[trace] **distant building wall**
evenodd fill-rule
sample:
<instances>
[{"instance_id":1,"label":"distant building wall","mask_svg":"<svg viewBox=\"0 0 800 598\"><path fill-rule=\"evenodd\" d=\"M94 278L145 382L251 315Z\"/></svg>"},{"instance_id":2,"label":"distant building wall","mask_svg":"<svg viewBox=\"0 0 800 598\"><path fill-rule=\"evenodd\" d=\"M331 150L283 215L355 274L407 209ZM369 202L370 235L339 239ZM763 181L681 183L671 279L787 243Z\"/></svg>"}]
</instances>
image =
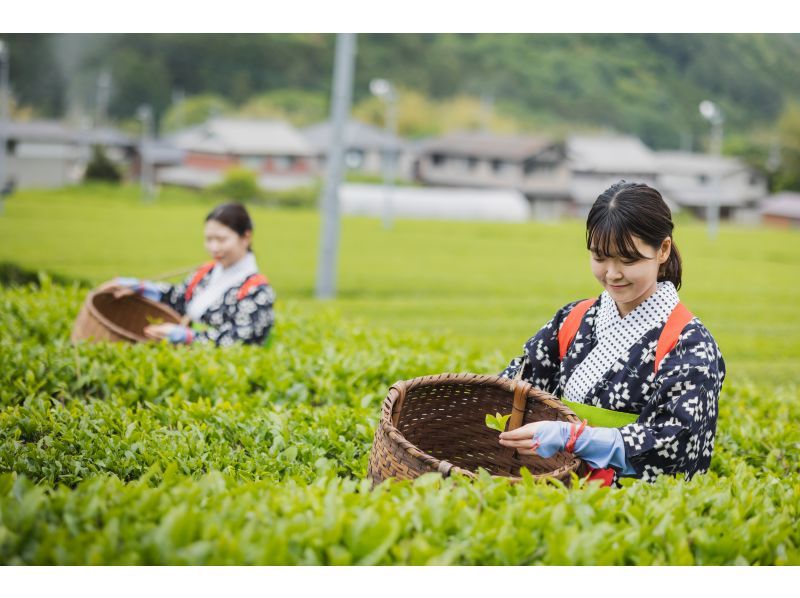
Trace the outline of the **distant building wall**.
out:
<instances>
[{"instance_id":1,"label":"distant building wall","mask_svg":"<svg viewBox=\"0 0 800 598\"><path fill-rule=\"evenodd\" d=\"M228 155L206 154L191 152L187 152L184 162L186 166L207 169L220 170L224 170L240 164L236 157Z\"/></svg>"},{"instance_id":2,"label":"distant building wall","mask_svg":"<svg viewBox=\"0 0 800 598\"><path fill-rule=\"evenodd\" d=\"M762 217L763 224L780 228L800 228L800 217L796 218L792 218L784 216L768 215L764 214Z\"/></svg>"}]
</instances>

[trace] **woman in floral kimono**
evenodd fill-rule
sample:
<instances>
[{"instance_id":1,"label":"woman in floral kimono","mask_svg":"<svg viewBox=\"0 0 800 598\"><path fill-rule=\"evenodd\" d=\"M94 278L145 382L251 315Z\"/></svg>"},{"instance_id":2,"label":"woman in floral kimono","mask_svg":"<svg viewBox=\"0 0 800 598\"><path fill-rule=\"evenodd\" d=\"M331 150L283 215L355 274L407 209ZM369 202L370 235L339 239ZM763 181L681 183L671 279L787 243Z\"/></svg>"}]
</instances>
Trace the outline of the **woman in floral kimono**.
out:
<instances>
[{"instance_id":1,"label":"woman in floral kimono","mask_svg":"<svg viewBox=\"0 0 800 598\"><path fill-rule=\"evenodd\" d=\"M540 389L579 404L632 414L636 421L620 427L587 426L553 421L534 422L500 435L500 443L524 453L548 457L560 451L569 450L593 467L592 476L610 485L620 475L653 481L659 474L683 474L686 479L708 470L714 446L719 396L726 369L719 348L707 328L680 303L677 291L681 285L682 262L673 240L671 212L658 191L646 185L620 181L600 195L588 214L586 236L592 272L604 290L597 299L569 303L557 311L554 317L525 344L523 356L513 359L501 376L524 379Z\"/></svg>"},{"instance_id":2,"label":"woman in floral kimono","mask_svg":"<svg viewBox=\"0 0 800 598\"><path fill-rule=\"evenodd\" d=\"M100 288L115 291L118 295L128 292L137 292L151 299L165 303L181 314L189 316L195 327L172 324L156 324L145 327L145 334L154 340L165 339L176 344L204 343L212 342L219 346L230 345L238 341L249 344L263 344L269 335L274 319L273 308L275 293L265 276L259 273L256 260L251 250L253 224L247 211L240 203L231 203L218 206L207 216L205 224L205 246L214 261L205 264L179 285L158 284L134 278L116 278Z\"/></svg>"}]
</instances>

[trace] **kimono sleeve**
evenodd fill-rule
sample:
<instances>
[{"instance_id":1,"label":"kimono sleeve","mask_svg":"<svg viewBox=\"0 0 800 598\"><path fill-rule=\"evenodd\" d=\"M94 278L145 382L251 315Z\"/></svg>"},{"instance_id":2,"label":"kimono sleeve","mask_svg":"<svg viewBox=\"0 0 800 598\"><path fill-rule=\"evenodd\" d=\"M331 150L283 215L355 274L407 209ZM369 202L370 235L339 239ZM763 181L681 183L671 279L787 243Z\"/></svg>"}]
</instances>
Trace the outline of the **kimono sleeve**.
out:
<instances>
[{"instance_id":1,"label":"kimono sleeve","mask_svg":"<svg viewBox=\"0 0 800 598\"><path fill-rule=\"evenodd\" d=\"M234 310L230 313L226 312L220 325L216 326L207 326L205 330L196 333L192 342L214 343L218 346L228 346L238 342L249 344L262 344L266 341L274 322L274 309L275 293L271 286L263 285L236 303Z\"/></svg>"},{"instance_id":2,"label":"kimono sleeve","mask_svg":"<svg viewBox=\"0 0 800 598\"><path fill-rule=\"evenodd\" d=\"M522 355L513 359L500 375L501 377L512 378L516 376L520 368L523 367L522 379L530 383L537 388L546 392L554 393L559 383L560 363L558 341L558 332L566 316L577 302L573 302L563 307L532 337L525 343Z\"/></svg>"},{"instance_id":3,"label":"kimono sleeve","mask_svg":"<svg viewBox=\"0 0 800 598\"><path fill-rule=\"evenodd\" d=\"M696 473L708 471L714 446L719 396L725 373L725 365L718 347L711 336L701 325L691 325L682 335L676 347L666 355L653 382L654 390L637 422L620 428L628 463L636 470L636 477L651 481L661 474L684 474L688 480Z\"/></svg>"},{"instance_id":4,"label":"kimono sleeve","mask_svg":"<svg viewBox=\"0 0 800 598\"><path fill-rule=\"evenodd\" d=\"M179 284L173 285L165 283L159 285L161 292L161 297L160 302L166 304L177 312L182 315L186 315L186 301L185 296L188 285L192 278L193 274Z\"/></svg>"}]
</instances>

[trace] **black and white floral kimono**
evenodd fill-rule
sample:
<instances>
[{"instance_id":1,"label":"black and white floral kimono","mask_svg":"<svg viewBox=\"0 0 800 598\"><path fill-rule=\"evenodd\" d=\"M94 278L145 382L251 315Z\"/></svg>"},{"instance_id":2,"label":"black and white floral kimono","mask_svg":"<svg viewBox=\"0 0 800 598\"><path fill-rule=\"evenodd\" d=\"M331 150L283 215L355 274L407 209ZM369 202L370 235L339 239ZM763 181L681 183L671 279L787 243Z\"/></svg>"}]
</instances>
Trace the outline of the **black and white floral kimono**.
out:
<instances>
[{"instance_id":1,"label":"black and white floral kimono","mask_svg":"<svg viewBox=\"0 0 800 598\"><path fill-rule=\"evenodd\" d=\"M177 285L158 285L161 295L159 300L183 315L188 314L193 321L195 330L191 336L191 342L212 342L219 346L227 346L237 342L249 344L264 344L274 323L274 312L275 292L265 277L253 278L259 272L253 253L248 253L243 259L226 269L217 264L196 281L197 273L193 274ZM240 291L247 282L246 294L240 297ZM191 287L190 299L187 301L187 290Z\"/></svg>"},{"instance_id":2,"label":"black and white floral kimono","mask_svg":"<svg viewBox=\"0 0 800 598\"><path fill-rule=\"evenodd\" d=\"M622 319L612 298L605 291L584 316L574 340L562 361L559 360L558 333L566 316L578 302L567 304L524 345L524 355L513 360L500 375L511 378L523 367L522 378L542 390L573 401L612 410L638 414L637 422L618 428L623 440L627 465L625 474L651 481L661 474L684 474L687 479L708 470L714 446L719 396L725 373L725 364L716 342L698 318L694 317L682 330L677 345L665 356L656 374L654 370L654 359L659 336L670 313L679 300L671 282L660 282L656 292Z\"/></svg>"}]
</instances>

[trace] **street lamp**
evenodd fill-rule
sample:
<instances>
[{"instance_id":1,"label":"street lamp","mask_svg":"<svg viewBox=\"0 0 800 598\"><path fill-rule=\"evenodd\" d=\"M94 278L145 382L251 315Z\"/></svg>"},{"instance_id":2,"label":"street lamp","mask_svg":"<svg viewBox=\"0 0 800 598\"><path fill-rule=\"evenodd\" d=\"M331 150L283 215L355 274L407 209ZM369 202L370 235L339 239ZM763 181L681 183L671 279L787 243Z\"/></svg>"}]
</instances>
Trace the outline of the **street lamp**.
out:
<instances>
[{"instance_id":1,"label":"street lamp","mask_svg":"<svg viewBox=\"0 0 800 598\"><path fill-rule=\"evenodd\" d=\"M10 55L8 47L4 41L0 39L0 215L4 210L4 202L5 196L8 190L7 179L7 167L6 148L7 144L8 102L10 92L9 87Z\"/></svg>"},{"instance_id":2,"label":"street lamp","mask_svg":"<svg viewBox=\"0 0 800 598\"><path fill-rule=\"evenodd\" d=\"M369 84L370 92L384 102L386 108L385 129L388 134L389 141L383 152L384 206L383 215L384 227L389 230L392 226L392 198L394 190L396 171L396 163L398 151L396 146L397 132L397 95L394 86L387 79L372 79Z\"/></svg>"},{"instance_id":3,"label":"street lamp","mask_svg":"<svg viewBox=\"0 0 800 598\"><path fill-rule=\"evenodd\" d=\"M711 124L711 137L709 147L709 154L719 159L722 154L723 127L724 117L719 107L713 102L709 100L704 100L699 105L700 114ZM721 173L718 169L713 178L712 196L707 206L708 234L711 239L716 238L719 226L720 211Z\"/></svg>"},{"instance_id":4,"label":"street lamp","mask_svg":"<svg viewBox=\"0 0 800 598\"><path fill-rule=\"evenodd\" d=\"M143 104L137 109L136 114L137 119L141 121L142 125L140 145L139 151L140 155L140 180L142 197L145 199L152 199L153 186L152 179L152 165L147 155L145 147L151 135L151 131L153 123L153 114L152 107L147 104Z\"/></svg>"}]
</instances>

